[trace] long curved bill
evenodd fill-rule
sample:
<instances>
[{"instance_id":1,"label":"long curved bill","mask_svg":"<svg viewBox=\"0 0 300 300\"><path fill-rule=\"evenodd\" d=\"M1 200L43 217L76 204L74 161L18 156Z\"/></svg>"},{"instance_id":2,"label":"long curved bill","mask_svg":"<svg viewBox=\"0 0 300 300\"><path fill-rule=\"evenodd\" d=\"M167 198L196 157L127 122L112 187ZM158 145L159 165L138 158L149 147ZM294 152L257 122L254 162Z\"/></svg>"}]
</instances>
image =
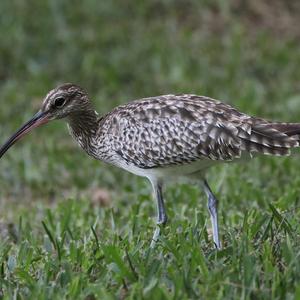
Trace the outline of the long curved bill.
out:
<instances>
[{"instance_id":1,"label":"long curved bill","mask_svg":"<svg viewBox=\"0 0 300 300\"><path fill-rule=\"evenodd\" d=\"M11 146L34 128L38 127L43 124L46 124L49 120L48 114L45 112L39 111L38 113L33 116L33 118L26 123L14 134L10 137L7 141L0 149L0 158L2 157Z\"/></svg>"}]
</instances>

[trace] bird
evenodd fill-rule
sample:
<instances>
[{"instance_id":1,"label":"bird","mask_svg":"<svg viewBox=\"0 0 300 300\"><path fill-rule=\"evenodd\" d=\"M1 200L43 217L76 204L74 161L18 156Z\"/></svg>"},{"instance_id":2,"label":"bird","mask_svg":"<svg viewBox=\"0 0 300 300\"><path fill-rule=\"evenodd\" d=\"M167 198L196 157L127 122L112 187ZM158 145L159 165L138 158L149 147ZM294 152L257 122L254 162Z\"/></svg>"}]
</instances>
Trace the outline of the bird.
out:
<instances>
[{"instance_id":1,"label":"bird","mask_svg":"<svg viewBox=\"0 0 300 300\"><path fill-rule=\"evenodd\" d=\"M208 97L191 94L163 95L135 100L123 105L118 106L108 113L99 115L96 111L86 91L78 85L70 83L64 83L51 90L44 98L40 110L0 147L0 159L10 147L33 129L54 120L65 119L72 137L89 156L113 165L148 179L151 183L157 208L157 221L150 247L154 247L159 239L162 227L167 224L168 219L163 194L163 186L167 181L181 177L196 180L201 184L208 199L207 204L211 221L213 241L216 249L222 249L222 244L219 235L218 208L218 201L211 189L206 178L207 169L220 163L233 162L245 159L250 159L257 154L281 156L286 156L290 154L292 148L299 147L300 139L300 123L292 123L274 122L243 113L228 104Z\"/></svg>"}]
</instances>

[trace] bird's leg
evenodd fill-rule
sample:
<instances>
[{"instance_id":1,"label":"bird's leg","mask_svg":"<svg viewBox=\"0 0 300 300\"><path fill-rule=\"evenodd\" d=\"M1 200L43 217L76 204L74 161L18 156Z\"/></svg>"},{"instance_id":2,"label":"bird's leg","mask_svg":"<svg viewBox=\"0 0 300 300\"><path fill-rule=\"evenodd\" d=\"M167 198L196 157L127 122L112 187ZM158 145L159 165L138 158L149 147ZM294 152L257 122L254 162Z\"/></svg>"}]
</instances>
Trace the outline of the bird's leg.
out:
<instances>
[{"instance_id":1,"label":"bird's leg","mask_svg":"<svg viewBox=\"0 0 300 300\"><path fill-rule=\"evenodd\" d=\"M153 187L154 193L155 198L157 203L157 225L155 230L153 236L150 246L152 248L154 248L160 234L160 232L161 226L165 225L167 222L167 216L164 204L164 202L162 194L162 185L160 182L156 181L151 181Z\"/></svg>"},{"instance_id":2,"label":"bird's leg","mask_svg":"<svg viewBox=\"0 0 300 300\"><path fill-rule=\"evenodd\" d=\"M208 208L210 215L212 225L213 235L213 240L215 245L217 249L221 249L221 244L219 238L218 219L217 209L218 201L212 192L206 180L203 181L204 189L204 190L208 198Z\"/></svg>"}]
</instances>

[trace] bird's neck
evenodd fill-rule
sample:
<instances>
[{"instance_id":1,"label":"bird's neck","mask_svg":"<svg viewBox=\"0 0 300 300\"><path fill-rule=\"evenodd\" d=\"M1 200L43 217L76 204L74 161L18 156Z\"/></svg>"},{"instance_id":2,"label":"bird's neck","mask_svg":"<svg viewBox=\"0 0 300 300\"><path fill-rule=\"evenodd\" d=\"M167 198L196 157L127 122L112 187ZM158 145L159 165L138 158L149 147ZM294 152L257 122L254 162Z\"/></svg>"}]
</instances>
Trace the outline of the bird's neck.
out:
<instances>
[{"instance_id":1,"label":"bird's neck","mask_svg":"<svg viewBox=\"0 0 300 300\"><path fill-rule=\"evenodd\" d=\"M69 116L67 121L70 133L73 137L84 150L89 154L93 154L93 145L95 138L98 129L99 123L98 124L99 117L96 111L92 108L87 110L73 113Z\"/></svg>"}]
</instances>

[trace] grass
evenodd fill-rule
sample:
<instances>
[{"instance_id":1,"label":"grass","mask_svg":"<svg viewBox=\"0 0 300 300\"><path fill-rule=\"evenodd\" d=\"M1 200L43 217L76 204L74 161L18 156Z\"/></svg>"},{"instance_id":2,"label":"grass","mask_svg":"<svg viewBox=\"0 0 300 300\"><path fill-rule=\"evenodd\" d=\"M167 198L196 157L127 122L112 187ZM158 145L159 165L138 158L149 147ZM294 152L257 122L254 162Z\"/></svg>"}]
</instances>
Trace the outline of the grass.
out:
<instances>
[{"instance_id":1,"label":"grass","mask_svg":"<svg viewBox=\"0 0 300 300\"><path fill-rule=\"evenodd\" d=\"M72 142L62 121L53 123L37 130L15 146L0 161L0 299L300 299L299 225L300 209L299 155L286 158L260 157L247 164L229 164L210 170L207 179L220 200L221 238L225 248L216 253L211 241L210 225L203 192L196 186L184 184L172 184L166 188L165 194L170 222L156 248L150 251L149 246L154 226L155 207L148 182L144 180L89 158ZM1 1L0 88L0 135L1 143L37 110L43 95L58 83L70 81L84 86L89 92L99 112L106 112L116 105L132 99L167 93L198 93L221 99L250 114L280 120L298 122L300 113L300 57L297 25L297 4L292 1L288 7L275 0L272 6L260 6L260 1L100 1L74 1L71 7L67 1L15 1ZM104 202L96 191L109 191Z\"/></svg>"}]
</instances>

